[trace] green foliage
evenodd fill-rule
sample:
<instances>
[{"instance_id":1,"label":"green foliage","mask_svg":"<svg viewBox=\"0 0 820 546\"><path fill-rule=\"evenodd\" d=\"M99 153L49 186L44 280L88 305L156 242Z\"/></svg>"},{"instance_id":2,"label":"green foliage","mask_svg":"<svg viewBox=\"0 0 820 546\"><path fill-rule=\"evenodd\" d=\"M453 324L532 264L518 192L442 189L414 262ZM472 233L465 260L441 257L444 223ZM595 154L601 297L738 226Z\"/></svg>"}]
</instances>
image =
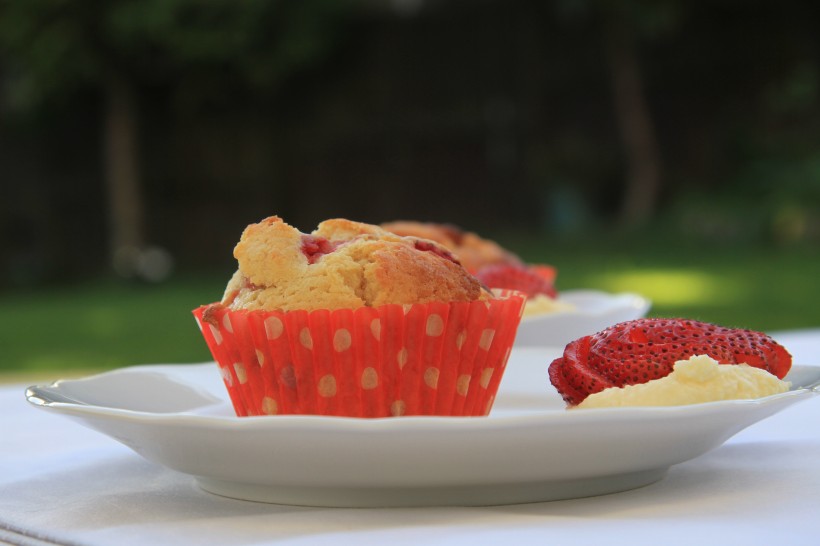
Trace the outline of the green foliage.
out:
<instances>
[{"instance_id":1,"label":"green foliage","mask_svg":"<svg viewBox=\"0 0 820 546\"><path fill-rule=\"evenodd\" d=\"M558 267L557 285L560 290L590 288L612 292L627 291L643 294L653 300L650 316L687 317L725 325L767 331L818 327L818 312L810 303L820 300L820 288L816 280L820 274L820 248L810 244L775 245L747 240L687 237L668 229L657 227L650 231L629 236L607 233L563 240L550 240L513 237L498 239L530 261L552 263Z\"/></svg>"},{"instance_id":2,"label":"green foliage","mask_svg":"<svg viewBox=\"0 0 820 546\"><path fill-rule=\"evenodd\" d=\"M7 65L8 83L8 101L13 109L35 109L46 100L68 94L80 87L98 84L110 74L140 82L162 81L193 70L228 71L226 75L257 87L273 87L293 71L320 58L336 42L343 19L350 13L348 2L327 0L311 1L215 0L204 2L197 0L5 0L0 6L0 61Z\"/></svg>"},{"instance_id":3,"label":"green foliage","mask_svg":"<svg viewBox=\"0 0 820 546\"><path fill-rule=\"evenodd\" d=\"M45 98L69 92L98 76L100 69L92 34L82 20L94 19L93 10L87 9L89 3L58 0L7 0L0 6L0 58L7 74L7 99L12 109L36 108Z\"/></svg>"},{"instance_id":4,"label":"green foliage","mask_svg":"<svg viewBox=\"0 0 820 546\"><path fill-rule=\"evenodd\" d=\"M199 305L220 299L222 279L205 280L185 279L162 285L147 285L105 281L97 283L23 293L3 295L0 301L0 331L10 333L4 340L4 353L0 363L0 370L8 371L66 369L94 369L111 368L135 363L188 362L210 360L209 354L190 311Z\"/></svg>"}]
</instances>

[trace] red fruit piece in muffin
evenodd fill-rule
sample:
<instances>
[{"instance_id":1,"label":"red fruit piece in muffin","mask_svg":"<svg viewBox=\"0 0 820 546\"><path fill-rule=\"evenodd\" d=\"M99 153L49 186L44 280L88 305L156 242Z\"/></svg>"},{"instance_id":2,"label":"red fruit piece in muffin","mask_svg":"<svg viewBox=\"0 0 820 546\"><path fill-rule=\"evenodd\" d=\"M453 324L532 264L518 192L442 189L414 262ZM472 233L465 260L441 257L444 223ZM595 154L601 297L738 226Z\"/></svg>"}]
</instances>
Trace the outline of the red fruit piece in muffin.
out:
<instances>
[{"instance_id":1,"label":"red fruit piece in muffin","mask_svg":"<svg viewBox=\"0 0 820 546\"><path fill-rule=\"evenodd\" d=\"M707 355L722 364L744 364L765 370L782 379L791 367L791 356L785 348L763 333L742 329L734 329L692 320L648 318L620 323L595 334L572 341L566 347L562 357L554 360L549 367L549 377L551 382L569 405L577 405L588 396L608 388L644 383L667 376L672 372L675 362L697 355Z\"/></svg>"},{"instance_id":2,"label":"red fruit piece in muffin","mask_svg":"<svg viewBox=\"0 0 820 546\"><path fill-rule=\"evenodd\" d=\"M337 242L332 242L325 238L306 234L301 236L302 241L301 250L308 260L308 264L315 264L321 257L334 251L341 243Z\"/></svg>"},{"instance_id":3,"label":"red fruit piece in muffin","mask_svg":"<svg viewBox=\"0 0 820 546\"><path fill-rule=\"evenodd\" d=\"M497 288L517 290L531 296L542 294L554 298L558 295L554 286L555 270L549 266L522 266L502 264L496 264L483 267L475 273L475 277L489 288Z\"/></svg>"}]
</instances>

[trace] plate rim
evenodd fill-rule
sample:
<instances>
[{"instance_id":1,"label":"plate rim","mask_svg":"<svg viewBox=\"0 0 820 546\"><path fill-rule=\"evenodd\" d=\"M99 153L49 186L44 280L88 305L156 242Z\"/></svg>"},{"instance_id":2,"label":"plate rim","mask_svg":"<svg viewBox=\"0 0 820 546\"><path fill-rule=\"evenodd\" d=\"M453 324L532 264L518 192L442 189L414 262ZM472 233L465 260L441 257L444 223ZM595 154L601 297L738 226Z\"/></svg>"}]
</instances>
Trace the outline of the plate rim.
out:
<instances>
[{"instance_id":1,"label":"plate rim","mask_svg":"<svg viewBox=\"0 0 820 546\"><path fill-rule=\"evenodd\" d=\"M557 301L559 302L576 297L596 297L609 300L628 299L630 303L600 310L578 309L562 309L546 313L522 317L521 323L524 324L557 317L575 316L579 317L598 318L629 308L635 308L645 314L651 309L652 303L651 299L638 293L629 291L617 292L607 292L602 290L588 289L568 289L558 293Z\"/></svg>"},{"instance_id":2,"label":"plate rim","mask_svg":"<svg viewBox=\"0 0 820 546\"><path fill-rule=\"evenodd\" d=\"M557 420L570 423L601 419L616 421L634 417L667 419L671 416L690 417L699 413L707 414L731 408L752 408L788 402L792 403L820 394L820 379L807 385L800 385L785 392L759 398L725 400L675 406L655 406L570 409L564 408L535 411L528 414L476 417L436 416L417 416L366 418L311 415L250 416L244 417L195 414L190 411L174 412L154 412L88 404L79 401L65 402L48 399L48 394L65 384L100 381L121 375L166 369L183 370L187 368L215 366L213 362L186 364L147 364L119 368L81 378L59 379L47 384L36 384L25 389L25 396L28 403L43 410L81 417L104 417L148 422L161 425L213 426L227 428L239 428L318 427L329 426L333 428L344 427L359 431L390 429L390 433L404 427L409 429L458 427L488 428L547 424ZM817 369L820 374L820 366L808 365L793 365L792 370ZM210 396L218 396L218 403L228 403L227 399L206 391ZM170 372L166 372L166 378L171 379Z\"/></svg>"}]
</instances>

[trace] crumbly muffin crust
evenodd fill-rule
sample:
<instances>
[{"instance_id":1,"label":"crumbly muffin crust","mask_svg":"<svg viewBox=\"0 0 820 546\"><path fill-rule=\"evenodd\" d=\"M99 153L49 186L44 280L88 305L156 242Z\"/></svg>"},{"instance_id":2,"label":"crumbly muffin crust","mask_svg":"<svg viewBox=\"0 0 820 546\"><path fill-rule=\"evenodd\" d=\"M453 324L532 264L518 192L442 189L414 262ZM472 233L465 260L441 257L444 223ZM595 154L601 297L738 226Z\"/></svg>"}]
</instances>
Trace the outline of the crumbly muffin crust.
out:
<instances>
[{"instance_id":1,"label":"crumbly muffin crust","mask_svg":"<svg viewBox=\"0 0 820 546\"><path fill-rule=\"evenodd\" d=\"M234 250L239 266L228 285L221 303L233 310L303 310L332 309L414 303L472 301L491 297L446 248L435 242L418 237L403 237L376 226L343 219L324 220L311 234L305 234L273 215L246 228Z\"/></svg>"},{"instance_id":2,"label":"crumbly muffin crust","mask_svg":"<svg viewBox=\"0 0 820 546\"><path fill-rule=\"evenodd\" d=\"M392 233L402 236L420 237L434 241L444 246L454 253L468 271L475 272L487 265L500 264L523 265L522 260L513 253L506 250L492 240L485 239L472 232L465 231L455 226L449 224L431 223L411 221L397 221L380 224L382 228Z\"/></svg>"}]
</instances>

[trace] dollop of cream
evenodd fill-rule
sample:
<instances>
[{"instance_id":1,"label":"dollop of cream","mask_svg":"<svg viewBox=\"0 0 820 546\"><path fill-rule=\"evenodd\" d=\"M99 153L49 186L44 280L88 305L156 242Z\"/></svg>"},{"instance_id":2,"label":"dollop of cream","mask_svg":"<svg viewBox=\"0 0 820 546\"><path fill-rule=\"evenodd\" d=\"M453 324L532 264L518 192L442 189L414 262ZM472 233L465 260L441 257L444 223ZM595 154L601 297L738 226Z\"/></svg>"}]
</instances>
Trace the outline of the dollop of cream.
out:
<instances>
[{"instance_id":1,"label":"dollop of cream","mask_svg":"<svg viewBox=\"0 0 820 546\"><path fill-rule=\"evenodd\" d=\"M525 304L523 317L531 317L563 311L573 310L575 307L570 304L561 302L544 294L538 294L528 298Z\"/></svg>"},{"instance_id":2,"label":"dollop of cream","mask_svg":"<svg viewBox=\"0 0 820 546\"><path fill-rule=\"evenodd\" d=\"M575 408L592 408L634 406L669 406L684 405L723 400L748 399L759 398L788 391L791 384L781 380L769 372L746 364L722 365L707 355L697 355L676 362L672 373L665 377L640 384L609 388L589 396Z\"/></svg>"}]
</instances>

